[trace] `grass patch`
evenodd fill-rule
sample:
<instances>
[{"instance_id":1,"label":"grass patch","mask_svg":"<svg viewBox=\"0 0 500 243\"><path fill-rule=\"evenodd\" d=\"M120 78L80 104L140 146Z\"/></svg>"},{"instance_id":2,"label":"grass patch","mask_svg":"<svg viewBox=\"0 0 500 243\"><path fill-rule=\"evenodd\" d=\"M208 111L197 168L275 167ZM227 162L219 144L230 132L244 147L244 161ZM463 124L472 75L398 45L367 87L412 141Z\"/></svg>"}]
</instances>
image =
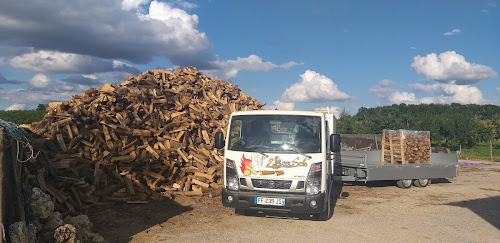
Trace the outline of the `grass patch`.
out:
<instances>
[{"instance_id":1,"label":"grass patch","mask_svg":"<svg viewBox=\"0 0 500 243\"><path fill-rule=\"evenodd\" d=\"M347 209L352 209L354 208L348 205L342 204L338 204L335 206L340 208Z\"/></svg>"},{"instance_id":2,"label":"grass patch","mask_svg":"<svg viewBox=\"0 0 500 243\"><path fill-rule=\"evenodd\" d=\"M471 148L462 148L462 150L459 157L460 159L471 160L490 160L490 146L489 142L482 142ZM500 161L500 140L496 140L498 141L493 141L492 148L493 161Z\"/></svg>"}]
</instances>

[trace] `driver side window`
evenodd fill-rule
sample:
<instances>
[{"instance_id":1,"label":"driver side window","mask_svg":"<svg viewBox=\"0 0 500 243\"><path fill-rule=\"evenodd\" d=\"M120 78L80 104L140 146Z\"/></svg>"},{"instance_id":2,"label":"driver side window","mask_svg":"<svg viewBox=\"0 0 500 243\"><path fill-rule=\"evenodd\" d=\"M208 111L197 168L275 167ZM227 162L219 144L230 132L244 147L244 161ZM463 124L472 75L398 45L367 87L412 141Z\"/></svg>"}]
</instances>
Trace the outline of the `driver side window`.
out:
<instances>
[{"instance_id":1,"label":"driver side window","mask_svg":"<svg viewBox=\"0 0 500 243\"><path fill-rule=\"evenodd\" d=\"M230 128L231 133L229 135L229 147L231 148L241 140L242 140L242 121L240 120L233 120L231 124L231 130Z\"/></svg>"}]
</instances>

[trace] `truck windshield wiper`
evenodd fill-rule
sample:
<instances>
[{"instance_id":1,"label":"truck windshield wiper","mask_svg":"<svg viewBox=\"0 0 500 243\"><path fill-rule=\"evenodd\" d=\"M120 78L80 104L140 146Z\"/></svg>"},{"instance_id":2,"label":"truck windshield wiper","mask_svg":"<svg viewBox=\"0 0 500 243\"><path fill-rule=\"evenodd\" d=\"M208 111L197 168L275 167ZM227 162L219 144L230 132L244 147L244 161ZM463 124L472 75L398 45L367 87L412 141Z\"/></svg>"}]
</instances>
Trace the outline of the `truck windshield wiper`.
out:
<instances>
[{"instance_id":1,"label":"truck windshield wiper","mask_svg":"<svg viewBox=\"0 0 500 243\"><path fill-rule=\"evenodd\" d=\"M284 144L282 147L284 150L289 151L291 150L292 151L302 155L307 159L312 159L312 157L311 156L304 153L297 148L293 145L288 144Z\"/></svg>"}]
</instances>

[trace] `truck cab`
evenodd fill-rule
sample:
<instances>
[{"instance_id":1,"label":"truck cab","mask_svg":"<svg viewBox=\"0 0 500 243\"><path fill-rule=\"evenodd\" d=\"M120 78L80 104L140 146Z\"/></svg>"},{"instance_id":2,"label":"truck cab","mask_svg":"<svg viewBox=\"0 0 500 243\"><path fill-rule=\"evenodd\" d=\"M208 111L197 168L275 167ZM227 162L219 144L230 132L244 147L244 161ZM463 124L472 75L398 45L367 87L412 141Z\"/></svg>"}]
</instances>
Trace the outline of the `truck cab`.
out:
<instances>
[{"instance_id":1,"label":"truck cab","mask_svg":"<svg viewBox=\"0 0 500 243\"><path fill-rule=\"evenodd\" d=\"M231 114L226 138L220 133L216 136L215 147L224 148L224 187L222 191L222 202L224 206L231 207L241 211L248 210L287 212L311 214L322 220L327 220L331 215L330 198L332 179L333 162L335 155L340 149L340 137L335 134L335 117L331 114L306 111L292 111L261 110L235 112Z\"/></svg>"}]
</instances>

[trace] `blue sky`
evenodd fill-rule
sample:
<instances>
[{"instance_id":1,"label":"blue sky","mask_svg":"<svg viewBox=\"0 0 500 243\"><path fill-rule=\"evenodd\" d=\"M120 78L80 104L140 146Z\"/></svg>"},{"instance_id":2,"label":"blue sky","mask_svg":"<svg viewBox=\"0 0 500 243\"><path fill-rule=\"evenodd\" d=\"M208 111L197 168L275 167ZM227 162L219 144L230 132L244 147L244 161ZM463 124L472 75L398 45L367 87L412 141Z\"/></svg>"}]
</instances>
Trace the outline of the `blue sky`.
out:
<instances>
[{"instance_id":1,"label":"blue sky","mask_svg":"<svg viewBox=\"0 0 500 243\"><path fill-rule=\"evenodd\" d=\"M87 88L99 86L107 82L118 83L130 74L136 75L150 69L194 66L203 72L238 85L248 94L269 105L265 108L308 110L329 107L336 113L345 110L353 114L361 107L371 107L394 104L449 103L500 104L500 47L500 6L498 1L238 1L185 1L181 0L163 1L133 0L88 1L36 0L26 4L15 1L0 0L0 109L33 109L39 103L69 99L71 95L83 93Z\"/></svg>"}]
</instances>

